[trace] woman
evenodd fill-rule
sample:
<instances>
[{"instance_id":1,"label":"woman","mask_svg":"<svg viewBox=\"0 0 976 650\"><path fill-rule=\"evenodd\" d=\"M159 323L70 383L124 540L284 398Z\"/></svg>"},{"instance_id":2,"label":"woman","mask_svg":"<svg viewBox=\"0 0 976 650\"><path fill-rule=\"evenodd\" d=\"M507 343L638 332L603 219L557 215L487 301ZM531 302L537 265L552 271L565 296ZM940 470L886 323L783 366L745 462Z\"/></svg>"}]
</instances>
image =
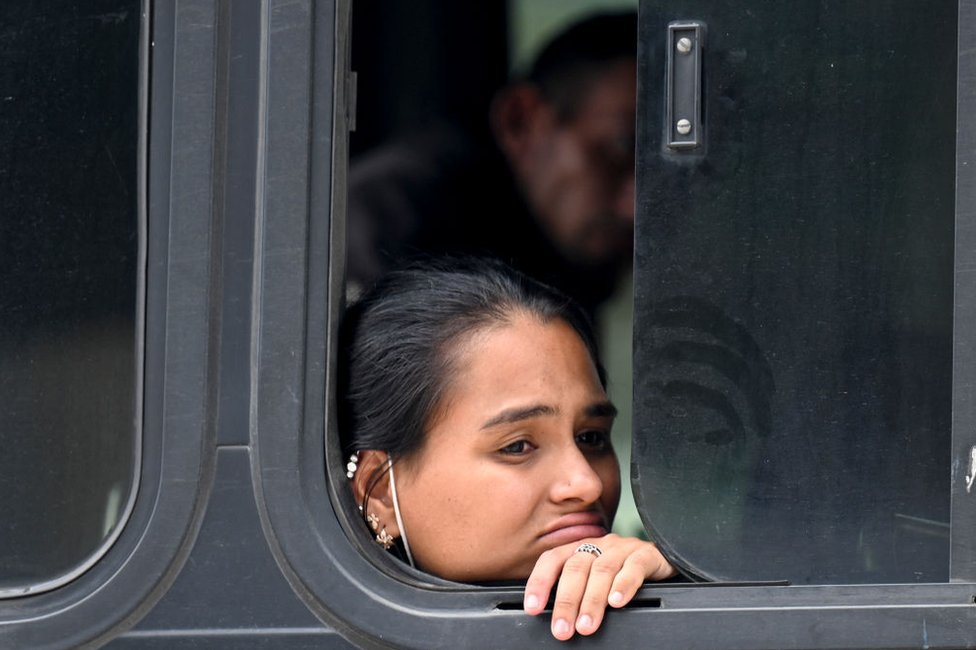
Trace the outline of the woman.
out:
<instances>
[{"instance_id":1,"label":"woman","mask_svg":"<svg viewBox=\"0 0 976 650\"><path fill-rule=\"evenodd\" d=\"M675 572L651 542L608 534L619 498L619 467L609 439L615 410L607 398L593 334L583 311L563 295L499 263L480 260L450 260L391 273L349 311L346 323L341 393L343 445L350 457L347 473L366 522L384 548L399 548L406 560L418 568L446 579L469 582L527 579L523 609L532 616L542 612L555 585L551 631L558 640L594 633L601 624L606 606L625 606L645 580L661 580Z\"/></svg>"}]
</instances>

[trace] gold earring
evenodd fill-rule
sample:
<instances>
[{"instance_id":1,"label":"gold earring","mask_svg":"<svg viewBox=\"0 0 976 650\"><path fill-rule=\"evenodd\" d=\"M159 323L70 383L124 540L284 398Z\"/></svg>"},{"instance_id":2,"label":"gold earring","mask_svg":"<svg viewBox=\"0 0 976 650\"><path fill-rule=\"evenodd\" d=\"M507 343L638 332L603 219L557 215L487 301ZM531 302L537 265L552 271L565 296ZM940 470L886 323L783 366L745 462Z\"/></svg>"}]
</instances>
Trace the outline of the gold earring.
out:
<instances>
[{"instance_id":1,"label":"gold earring","mask_svg":"<svg viewBox=\"0 0 976 650\"><path fill-rule=\"evenodd\" d=\"M375 513L369 513L366 519L370 527L374 532L378 531L379 527L379 520Z\"/></svg>"}]
</instances>

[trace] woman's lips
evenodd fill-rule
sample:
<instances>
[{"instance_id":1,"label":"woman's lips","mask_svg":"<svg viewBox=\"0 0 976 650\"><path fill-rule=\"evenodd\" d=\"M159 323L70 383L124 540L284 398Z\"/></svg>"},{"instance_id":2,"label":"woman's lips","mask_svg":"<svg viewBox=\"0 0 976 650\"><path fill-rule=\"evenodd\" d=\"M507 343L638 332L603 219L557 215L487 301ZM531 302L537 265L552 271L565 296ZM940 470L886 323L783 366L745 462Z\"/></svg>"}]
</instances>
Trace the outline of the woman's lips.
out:
<instances>
[{"instance_id":1,"label":"woman's lips","mask_svg":"<svg viewBox=\"0 0 976 650\"><path fill-rule=\"evenodd\" d=\"M539 539L549 546L556 546L581 540L585 538L602 537L608 533L607 525L604 517L597 512L589 511L590 512L574 513L560 517L549 526Z\"/></svg>"}]
</instances>

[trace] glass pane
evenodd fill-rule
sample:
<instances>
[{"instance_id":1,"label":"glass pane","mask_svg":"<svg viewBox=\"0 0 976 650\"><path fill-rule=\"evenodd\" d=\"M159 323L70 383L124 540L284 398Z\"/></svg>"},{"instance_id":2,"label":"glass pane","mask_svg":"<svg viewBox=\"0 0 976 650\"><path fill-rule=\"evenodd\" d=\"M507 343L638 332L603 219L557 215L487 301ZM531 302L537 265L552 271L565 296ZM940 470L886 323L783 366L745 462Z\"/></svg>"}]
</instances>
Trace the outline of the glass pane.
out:
<instances>
[{"instance_id":1,"label":"glass pane","mask_svg":"<svg viewBox=\"0 0 976 650\"><path fill-rule=\"evenodd\" d=\"M0 235L0 514L0 596L14 596L51 587L80 570L117 531L129 502L134 480L137 437L136 325L139 246L137 202L138 85L141 6L137 0L108 0L96 2L3 3L0 7L0 194L3 198Z\"/></svg>"},{"instance_id":2,"label":"glass pane","mask_svg":"<svg viewBox=\"0 0 976 650\"><path fill-rule=\"evenodd\" d=\"M638 175L635 336L635 490L653 534L687 566L718 579L785 579L797 584L944 581L948 580L957 2L948 1L738 2L680 0L642 3ZM703 72L704 147L690 153L672 152L663 141L666 26L676 20L701 20L706 26Z\"/></svg>"}]
</instances>

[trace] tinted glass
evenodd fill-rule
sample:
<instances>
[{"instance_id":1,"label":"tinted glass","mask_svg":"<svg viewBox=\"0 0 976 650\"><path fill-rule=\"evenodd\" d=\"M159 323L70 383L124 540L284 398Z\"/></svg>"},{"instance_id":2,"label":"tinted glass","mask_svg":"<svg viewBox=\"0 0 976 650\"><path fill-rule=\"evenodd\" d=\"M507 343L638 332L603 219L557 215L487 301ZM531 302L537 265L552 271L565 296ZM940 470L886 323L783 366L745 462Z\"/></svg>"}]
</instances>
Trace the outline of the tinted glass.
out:
<instances>
[{"instance_id":1,"label":"tinted glass","mask_svg":"<svg viewBox=\"0 0 976 650\"><path fill-rule=\"evenodd\" d=\"M137 441L136 325L139 247L137 162L140 1L105 0L94 2L3 3L0 7L0 192L3 213L0 219L0 518L0 596L12 596L52 586L80 570L117 531L133 490Z\"/></svg>"},{"instance_id":2,"label":"tinted glass","mask_svg":"<svg viewBox=\"0 0 976 650\"><path fill-rule=\"evenodd\" d=\"M635 329L635 490L651 530L687 567L720 579L785 579L797 583L911 582L948 580L957 3L948 1L738 2L679 0L642 3ZM706 27L702 65L704 145L688 152L673 151L664 142L667 25L676 20L700 20Z\"/></svg>"}]
</instances>

